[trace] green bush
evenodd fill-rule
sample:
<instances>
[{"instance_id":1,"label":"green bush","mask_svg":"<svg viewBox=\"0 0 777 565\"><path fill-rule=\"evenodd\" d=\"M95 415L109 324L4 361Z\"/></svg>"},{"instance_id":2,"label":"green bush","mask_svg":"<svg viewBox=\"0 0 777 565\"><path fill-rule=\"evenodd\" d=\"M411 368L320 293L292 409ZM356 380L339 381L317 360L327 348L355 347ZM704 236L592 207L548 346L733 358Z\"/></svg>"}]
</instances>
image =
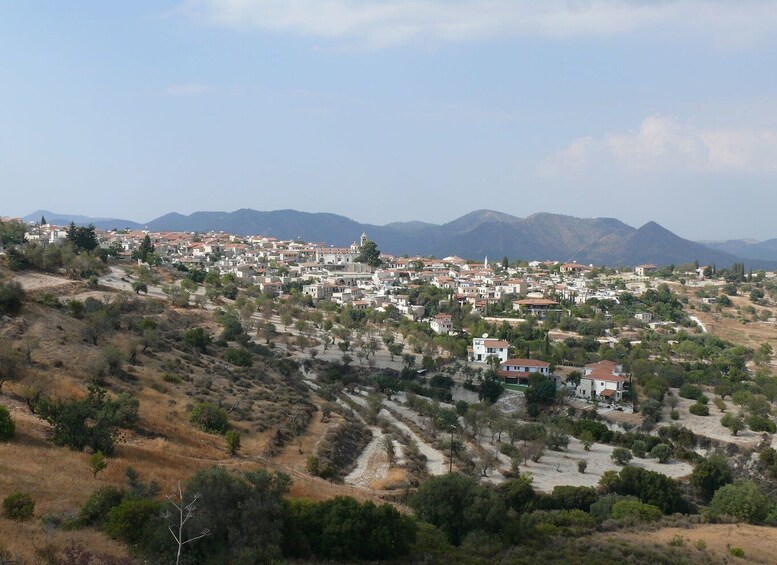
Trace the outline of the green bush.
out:
<instances>
[{"instance_id":1,"label":"green bush","mask_svg":"<svg viewBox=\"0 0 777 565\"><path fill-rule=\"evenodd\" d=\"M23 521L33 517L35 507L35 503L30 495L22 492L16 492L3 499L3 515L9 519Z\"/></svg>"},{"instance_id":2,"label":"green bush","mask_svg":"<svg viewBox=\"0 0 777 565\"><path fill-rule=\"evenodd\" d=\"M127 498L109 511L105 520L103 529L110 536L131 545L138 544L146 534L148 526L160 515L161 504L155 500L143 498Z\"/></svg>"},{"instance_id":3,"label":"green bush","mask_svg":"<svg viewBox=\"0 0 777 565\"><path fill-rule=\"evenodd\" d=\"M751 481L743 481L732 484L727 484L716 491L710 503L709 509L713 515L726 515L746 522L755 524L762 523L766 518L772 505L770 499L760 491L757 485Z\"/></svg>"},{"instance_id":4,"label":"green bush","mask_svg":"<svg viewBox=\"0 0 777 565\"><path fill-rule=\"evenodd\" d=\"M8 441L14 438L15 432L15 424L8 409L4 406L0 404L0 441Z\"/></svg>"},{"instance_id":5,"label":"green bush","mask_svg":"<svg viewBox=\"0 0 777 565\"><path fill-rule=\"evenodd\" d=\"M251 367L253 362L252 354L246 348L233 348L229 347L226 351L224 355L225 360L233 365L243 367Z\"/></svg>"},{"instance_id":6,"label":"green bush","mask_svg":"<svg viewBox=\"0 0 777 565\"><path fill-rule=\"evenodd\" d=\"M690 476L690 483L699 490L705 500L710 500L716 491L723 486L733 481L733 475L726 458L722 454L714 453L698 464Z\"/></svg>"},{"instance_id":7,"label":"green bush","mask_svg":"<svg viewBox=\"0 0 777 565\"><path fill-rule=\"evenodd\" d=\"M680 416L680 414L678 410L672 410L670 414L670 418L673 420L679 420Z\"/></svg>"},{"instance_id":8,"label":"green bush","mask_svg":"<svg viewBox=\"0 0 777 565\"><path fill-rule=\"evenodd\" d=\"M593 440L599 442L607 442L610 440L612 433L605 424L596 421L585 419L575 421L572 434L576 438L580 439L585 432L590 432L593 437Z\"/></svg>"},{"instance_id":9,"label":"green bush","mask_svg":"<svg viewBox=\"0 0 777 565\"><path fill-rule=\"evenodd\" d=\"M228 415L226 411L215 404L210 402L196 403L191 410L190 421L203 431L216 434L224 434L229 428Z\"/></svg>"},{"instance_id":10,"label":"green bush","mask_svg":"<svg viewBox=\"0 0 777 565\"><path fill-rule=\"evenodd\" d=\"M225 435L225 438L228 452L232 455L236 455L241 448L241 437L240 433L235 430L228 430Z\"/></svg>"},{"instance_id":11,"label":"green bush","mask_svg":"<svg viewBox=\"0 0 777 565\"><path fill-rule=\"evenodd\" d=\"M698 386L688 383L684 383L679 389L679 396L687 399L698 400L703 394L702 390Z\"/></svg>"},{"instance_id":12,"label":"green bush","mask_svg":"<svg viewBox=\"0 0 777 565\"><path fill-rule=\"evenodd\" d=\"M644 458L646 454L647 444L641 440L637 440L632 443L631 450L635 457Z\"/></svg>"},{"instance_id":13,"label":"green bush","mask_svg":"<svg viewBox=\"0 0 777 565\"><path fill-rule=\"evenodd\" d=\"M671 448L666 444L660 443L655 446L650 452L650 456L656 459L661 463L666 463L670 458L672 454Z\"/></svg>"},{"instance_id":14,"label":"green bush","mask_svg":"<svg viewBox=\"0 0 777 565\"><path fill-rule=\"evenodd\" d=\"M79 521L84 525L101 527L108 515L111 509L119 505L122 501L124 494L114 486L106 486L98 489L89 497L79 511Z\"/></svg>"},{"instance_id":15,"label":"green bush","mask_svg":"<svg viewBox=\"0 0 777 565\"><path fill-rule=\"evenodd\" d=\"M16 315L21 309L25 295L24 291L19 283L15 282L10 282L8 283L0 283L0 315Z\"/></svg>"},{"instance_id":16,"label":"green bush","mask_svg":"<svg viewBox=\"0 0 777 565\"><path fill-rule=\"evenodd\" d=\"M611 459L619 465L626 465L632 460L632 455L630 451L626 448L620 447L616 447L613 451L611 455Z\"/></svg>"},{"instance_id":17,"label":"green bush","mask_svg":"<svg viewBox=\"0 0 777 565\"><path fill-rule=\"evenodd\" d=\"M709 416L709 409L707 405L697 402L689 407L689 413L699 416Z\"/></svg>"},{"instance_id":18,"label":"green bush","mask_svg":"<svg viewBox=\"0 0 777 565\"><path fill-rule=\"evenodd\" d=\"M666 514L686 511L687 505L680 493L677 483L663 474L636 467L625 467L618 473L610 471L604 473L599 484L607 491L622 495L630 495L635 496L644 503L653 505L658 507Z\"/></svg>"},{"instance_id":19,"label":"green bush","mask_svg":"<svg viewBox=\"0 0 777 565\"><path fill-rule=\"evenodd\" d=\"M626 500L618 500L612 507L611 518L616 520L631 519L635 519L644 522L650 522L655 521L661 518L662 514L661 510L657 507L653 505L644 503L634 500Z\"/></svg>"},{"instance_id":20,"label":"green bush","mask_svg":"<svg viewBox=\"0 0 777 565\"><path fill-rule=\"evenodd\" d=\"M762 432L775 433L777 430L777 425L769 419L765 417L757 415L751 415L747 420L748 427L755 432Z\"/></svg>"}]
</instances>

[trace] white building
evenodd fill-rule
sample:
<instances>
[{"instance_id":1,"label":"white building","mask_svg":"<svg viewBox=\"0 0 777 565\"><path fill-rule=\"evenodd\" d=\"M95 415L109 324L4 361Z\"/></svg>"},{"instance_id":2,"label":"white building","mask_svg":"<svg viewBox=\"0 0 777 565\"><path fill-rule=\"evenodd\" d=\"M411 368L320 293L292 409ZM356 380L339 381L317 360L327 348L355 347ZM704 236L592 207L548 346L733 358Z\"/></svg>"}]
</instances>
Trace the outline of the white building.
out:
<instances>
[{"instance_id":1,"label":"white building","mask_svg":"<svg viewBox=\"0 0 777 565\"><path fill-rule=\"evenodd\" d=\"M610 361L601 361L597 363L586 365L584 373L576 390L576 395L583 398L592 400L598 398L619 402L623 397L626 379L621 374L622 367Z\"/></svg>"},{"instance_id":2,"label":"white building","mask_svg":"<svg viewBox=\"0 0 777 565\"><path fill-rule=\"evenodd\" d=\"M550 363L538 360L530 359L509 359L500 364L500 369L496 374L507 383L529 385L529 378L534 374L536 374L550 377Z\"/></svg>"},{"instance_id":3,"label":"white building","mask_svg":"<svg viewBox=\"0 0 777 565\"><path fill-rule=\"evenodd\" d=\"M448 314L437 314L431 319L430 324L433 331L438 334L446 335L453 330L452 320L452 316Z\"/></svg>"},{"instance_id":4,"label":"white building","mask_svg":"<svg viewBox=\"0 0 777 565\"><path fill-rule=\"evenodd\" d=\"M480 338L473 338L473 342L470 360L477 362L487 362L488 357L493 356L498 357L500 363L504 363L508 358L508 351L509 343L504 340L490 339L486 337Z\"/></svg>"}]
</instances>

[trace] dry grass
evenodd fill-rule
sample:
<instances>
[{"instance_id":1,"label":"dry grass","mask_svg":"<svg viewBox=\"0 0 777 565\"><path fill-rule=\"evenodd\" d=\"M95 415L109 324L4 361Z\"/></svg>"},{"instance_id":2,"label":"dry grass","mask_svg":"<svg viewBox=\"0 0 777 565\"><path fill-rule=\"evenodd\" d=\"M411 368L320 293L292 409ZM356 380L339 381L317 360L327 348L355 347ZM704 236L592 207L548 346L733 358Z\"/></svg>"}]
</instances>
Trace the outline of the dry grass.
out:
<instances>
[{"instance_id":1,"label":"dry grass","mask_svg":"<svg viewBox=\"0 0 777 565\"><path fill-rule=\"evenodd\" d=\"M698 552L700 561L705 555L714 562L731 563L777 563L777 529L743 524L703 525L690 528L666 528L654 531L638 532L624 532L601 534L594 537L614 538L639 544L666 545L672 540L682 539L685 547ZM738 547L744 549L745 553L744 559L731 558L728 547Z\"/></svg>"}]
</instances>

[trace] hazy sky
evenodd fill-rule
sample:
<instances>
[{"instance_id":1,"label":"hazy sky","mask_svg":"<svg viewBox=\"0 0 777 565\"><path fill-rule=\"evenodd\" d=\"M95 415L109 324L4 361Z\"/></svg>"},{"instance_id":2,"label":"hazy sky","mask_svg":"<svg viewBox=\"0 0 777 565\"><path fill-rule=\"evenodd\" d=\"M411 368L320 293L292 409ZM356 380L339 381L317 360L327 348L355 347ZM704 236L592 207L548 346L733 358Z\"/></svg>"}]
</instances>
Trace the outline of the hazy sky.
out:
<instances>
[{"instance_id":1,"label":"hazy sky","mask_svg":"<svg viewBox=\"0 0 777 565\"><path fill-rule=\"evenodd\" d=\"M374 224L416 219L443 223L474 209L491 208L522 216L541 211L618 218L636 226L653 219L687 238L777 237L777 2L768 0L134 0L125 2L41 0L0 3L0 214L23 215L37 209L146 221L170 211L292 208L339 213Z\"/></svg>"}]
</instances>

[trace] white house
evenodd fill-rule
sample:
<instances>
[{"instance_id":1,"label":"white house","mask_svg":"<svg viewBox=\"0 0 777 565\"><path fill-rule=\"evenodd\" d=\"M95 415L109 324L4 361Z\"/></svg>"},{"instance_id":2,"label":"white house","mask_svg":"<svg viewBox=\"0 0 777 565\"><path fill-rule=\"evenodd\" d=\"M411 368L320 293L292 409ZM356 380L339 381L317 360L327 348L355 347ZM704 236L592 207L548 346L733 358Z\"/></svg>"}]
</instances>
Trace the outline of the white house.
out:
<instances>
[{"instance_id":1,"label":"white house","mask_svg":"<svg viewBox=\"0 0 777 565\"><path fill-rule=\"evenodd\" d=\"M473 338L472 348L470 360L477 362L486 362L489 356L497 356L501 364L508 360L508 351L509 343L504 340L490 339L486 337L480 338Z\"/></svg>"},{"instance_id":2,"label":"white house","mask_svg":"<svg viewBox=\"0 0 777 565\"><path fill-rule=\"evenodd\" d=\"M643 264L635 267L635 274L638 276L647 276L656 272L658 268L652 264Z\"/></svg>"},{"instance_id":3,"label":"white house","mask_svg":"<svg viewBox=\"0 0 777 565\"><path fill-rule=\"evenodd\" d=\"M453 330L452 319L451 315L447 314L437 314L431 319L430 324L431 328L435 333L440 334L446 335Z\"/></svg>"},{"instance_id":4,"label":"white house","mask_svg":"<svg viewBox=\"0 0 777 565\"><path fill-rule=\"evenodd\" d=\"M543 361L531 359L509 359L500 364L500 369L496 374L507 383L527 385L532 374L537 374L545 376L550 376L550 364Z\"/></svg>"},{"instance_id":5,"label":"white house","mask_svg":"<svg viewBox=\"0 0 777 565\"><path fill-rule=\"evenodd\" d=\"M576 390L576 395L582 398L591 399L601 398L605 400L613 400L617 402L622 401L626 380L620 373L622 367L610 361L601 361L597 363L590 364L585 367L584 373Z\"/></svg>"}]
</instances>

